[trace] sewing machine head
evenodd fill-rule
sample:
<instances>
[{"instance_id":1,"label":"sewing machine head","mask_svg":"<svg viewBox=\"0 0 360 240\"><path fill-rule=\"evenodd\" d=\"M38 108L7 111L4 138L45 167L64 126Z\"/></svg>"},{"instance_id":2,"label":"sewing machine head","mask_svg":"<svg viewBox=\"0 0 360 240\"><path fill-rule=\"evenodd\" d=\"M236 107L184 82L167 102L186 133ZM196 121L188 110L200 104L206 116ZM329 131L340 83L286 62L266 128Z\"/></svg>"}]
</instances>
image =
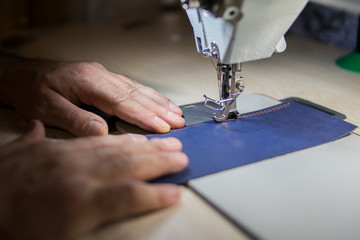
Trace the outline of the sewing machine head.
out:
<instances>
[{"instance_id":1,"label":"sewing machine head","mask_svg":"<svg viewBox=\"0 0 360 240\"><path fill-rule=\"evenodd\" d=\"M219 116L215 117L215 120L220 121L237 116L236 103L236 99L244 90L244 84L243 79L240 75L242 63L259 59L268 58L275 52L282 52L286 49L285 34L302 10L307 2L307 0L298 0L294 1L284 0L181 0L183 8L185 9L193 27L198 52L216 61L219 87L219 100L215 100L204 95L206 104L211 101L219 106L216 110L220 112Z\"/></svg>"}]
</instances>

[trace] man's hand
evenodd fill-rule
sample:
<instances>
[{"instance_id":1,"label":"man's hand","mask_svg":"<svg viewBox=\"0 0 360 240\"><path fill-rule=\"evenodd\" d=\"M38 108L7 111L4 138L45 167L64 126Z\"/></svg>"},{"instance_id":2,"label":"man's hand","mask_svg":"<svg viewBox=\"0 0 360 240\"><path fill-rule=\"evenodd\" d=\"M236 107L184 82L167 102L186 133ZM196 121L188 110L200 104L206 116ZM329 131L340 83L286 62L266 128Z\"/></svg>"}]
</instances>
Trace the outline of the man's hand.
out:
<instances>
[{"instance_id":1,"label":"man's hand","mask_svg":"<svg viewBox=\"0 0 360 240\"><path fill-rule=\"evenodd\" d=\"M121 219L138 214L170 206L178 202L180 194L179 190L176 186L164 184L152 185L143 182L163 175L173 173L181 170L187 165L188 159L181 151L181 143L177 140L172 138L147 140L145 136L129 135L83 138L67 141L56 142L44 141L44 128L40 121L33 121L31 130L19 140L0 149L0 231L10 239L66 239L81 236L103 223L116 219Z\"/></svg>"},{"instance_id":2,"label":"man's hand","mask_svg":"<svg viewBox=\"0 0 360 240\"><path fill-rule=\"evenodd\" d=\"M181 109L168 99L156 91L124 76L109 72L100 64L91 62L63 63L48 61L23 60L7 66L7 69L0 70L0 104L12 105L28 119L39 119L47 125L62 128L77 136L89 136L106 135L109 131L106 123L101 117L77 107L82 103L96 107L106 113L115 115L146 130L157 132L166 132L173 128L181 128L185 122L183 118Z\"/></svg>"}]
</instances>

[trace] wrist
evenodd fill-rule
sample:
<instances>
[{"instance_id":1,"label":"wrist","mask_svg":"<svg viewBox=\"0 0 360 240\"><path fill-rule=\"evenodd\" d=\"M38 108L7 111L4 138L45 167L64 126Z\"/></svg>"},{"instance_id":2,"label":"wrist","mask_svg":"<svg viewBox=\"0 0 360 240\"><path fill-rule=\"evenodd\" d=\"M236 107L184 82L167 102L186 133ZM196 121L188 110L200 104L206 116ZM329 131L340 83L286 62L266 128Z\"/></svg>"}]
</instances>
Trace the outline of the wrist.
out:
<instances>
[{"instance_id":1,"label":"wrist","mask_svg":"<svg viewBox=\"0 0 360 240\"><path fill-rule=\"evenodd\" d=\"M12 86L10 85L16 85L11 83L16 80L15 75L16 77L16 72L20 70L23 63L25 59L24 59L12 54L1 52L0 53L0 106L12 106L10 97L11 95Z\"/></svg>"},{"instance_id":2,"label":"wrist","mask_svg":"<svg viewBox=\"0 0 360 240\"><path fill-rule=\"evenodd\" d=\"M28 81L36 77L38 70L45 64L50 61L23 58L18 56L4 53L0 52L0 106L10 106L14 107L17 98L21 98L21 92L19 90L24 88L24 85L28 85Z\"/></svg>"}]
</instances>

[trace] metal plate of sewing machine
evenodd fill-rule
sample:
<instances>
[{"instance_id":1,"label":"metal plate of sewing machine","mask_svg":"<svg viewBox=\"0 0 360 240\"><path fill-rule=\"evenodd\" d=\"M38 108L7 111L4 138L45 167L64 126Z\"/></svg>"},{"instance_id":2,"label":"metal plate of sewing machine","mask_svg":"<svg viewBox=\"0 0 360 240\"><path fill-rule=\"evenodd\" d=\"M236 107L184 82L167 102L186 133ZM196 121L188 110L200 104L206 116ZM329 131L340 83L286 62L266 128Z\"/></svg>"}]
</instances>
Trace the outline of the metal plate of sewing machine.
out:
<instances>
[{"instance_id":1,"label":"metal plate of sewing machine","mask_svg":"<svg viewBox=\"0 0 360 240\"><path fill-rule=\"evenodd\" d=\"M185 125L187 126L209 121L212 121L214 116L218 114L216 111L206 106L205 106L204 102L199 102L197 103L184 105L180 107L183 111L183 116L185 119ZM240 114L255 111L259 109L266 108L276 104L281 103L280 102L267 96L260 94L245 94L240 95L237 99L237 109ZM217 104L211 102L207 104L214 108L218 108Z\"/></svg>"},{"instance_id":2,"label":"metal plate of sewing machine","mask_svg":"<svg viewBox=\"0 0 360 240\"><path fill-rule=\"evenodd\" d=\"M181 108L183 112L183 116L185 120L185 126L188 126L196 124L213 120L213 118L217 113L213 110L209 108L204 105L204 102L199 102L197 103L184 105L179 107Z\"/></svg>"},{"instance_id":3,"label":"metal plate of sewing machine","mask_svg":"<svg viewBox=\"0 0 360 240\"><path fill-rule=\"evenodd\" d=\"M287 98L279 101L272 98L268 96L262 94L250 93L244 93L237 98L237 111L242 114L270 107L284 101L294 100L298 102L329 114L340 119L345 119L346 116L330 109L328 109L303 99L297 98ZM186 122L185 125L187 126L209 121L213 120L213 117L216 116L217 112L210 108L205 106L204 102L199 102L197 103L184 105L180 107L183 111L183 116ZM213 108L219 107L213 103L208 104L213 104Z\"/></svg>"}]
</instances>

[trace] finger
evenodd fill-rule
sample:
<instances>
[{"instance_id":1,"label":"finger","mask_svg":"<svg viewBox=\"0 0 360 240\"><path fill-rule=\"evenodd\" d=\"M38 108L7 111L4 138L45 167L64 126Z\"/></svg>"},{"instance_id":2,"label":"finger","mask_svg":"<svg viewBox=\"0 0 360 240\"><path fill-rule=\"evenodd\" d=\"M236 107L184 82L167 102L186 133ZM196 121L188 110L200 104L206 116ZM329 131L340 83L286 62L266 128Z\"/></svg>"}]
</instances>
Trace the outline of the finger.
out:
<instances>
[{"instance_id":1,"label":"finger","mask_svg":"<svg viewBox=\"0 0 360 240\"><path fill-rule=\"evenodd\" d=\"M175 205L180 199L181 191L177 186L165 184L159 185L150 185L142 182L132 181L122 181L105 185L101 187L95 192L93 200L93 208L95 213L102 222L117 219L123 219L132 216L160 209Z\"/></svg>"},{"instance_id":2,"label":"finger","mask_svg":"<svg viewBox=\"0 0 360 240\"><path fill-rule=\"evenodd\" d=\"M106 181L110 180L119 179L129 178L143 180L149 180L154 179L161 176L170 174L178 172L182 170L187 166L188 162L188 158L184 153L180 152L159 152L157 153L135 154L131 156L120 156L109 160L105 160L100 162L94 167L92 171L94 175L101 179Z\"/></svg>"},{"instance_id":3,"label":"finger","mask_svg":"<svg viewBox=\"0 0 360 240\"><path fill-rule=\"evenodd\" d=\"M117 158L122 157L130 157L134 155L141 154L156 153L164 151L168 152L177 151L181 151L182 147L182 143L175 138L151 139L153 140L148 141L146 137L141 135L125 135L120 139L116 140L117 136L109 136L105 138L95 138L77 139L72 142L71 147L81 150L91 149L93 150L88 153L93 156L97 155L97 160L105 160Z\"/></svg>"},{"instance_id":4,"label":"finger","mask_svg":"<svg viewBox=\"0 0 360 240\"><path fill-rule=\"evenodd\" d=\"M84 102L95 106L105 112L111 114L115 115L124 120L131 123L136 125L144 129L149 131L158 132L162 133L170 131L170 125L166 122L160 118L152 111L148 109L132 99L131 96L134 92L125 92L124 89L116 89L113 85L105 83L100 89L94 89L94 86L91 85L87 87L86 94L84 91L80 96L80 100ZM95 96L91 98L91 102L89 102L90 96ZM128 88L130 86L123 86L124 88Z\"/></svg>"},{"instance_id":5,"label":"finger","mask_svg":"<svg viewBox=\"0 0 360 240\"><path fill-rule=\"evenodd\" d=\"M110 176L111 172L116 171L115 178L122 174L121 169L127 172L129 168L128 164L136 164L134 163L129 163L130 159L126 160L126 158L130 158L134 155L152 153L157 153L161 151L181 151L182 145L180 141L174 138L160 139L154 139L146 143L148 141L146 137L141 135L123 135L121 136L91 137L72 140L70 144L69 142L64 142L62 148L66 151L70 152L75 149L78 151L82 152L82 159L86 159L90 161L100 162L101 163L90 168L90 172L95 172L95 175L103 176ZM118 159L122 159L121 163L117 163ZM110 162L110 163L105 164L106 160ZM127 173L126 176L130 176ZM114 177L108 177L111 179Z\"/></svg>"},{"instance_id":6,"label":"finger","mask_svg":"<svg viewBox=\"0 0 360 240\"><path fill-rule=\"evenodd\" d=\"M105 112L111 114L115 115L124 120L140 127L146 130L158 132L162 133L170 131L170 127L180 127L184 125L184 120L176 114L170 111L165 110L165 108L155 103L150 99L145 96L133 86L125 81L114 81L113 76L106 74L104 74L101 85L97 84L89 84L82 87L82 91L78 93L79 99L83 102L95 106ZM161 115L159 115L159 109L162 110ZM138 100L141 98L147 98L140 101ZM158 109L155 108L156 105Z\"/></svg>"},{"instance_id":7,"label":"finger","mask_svg":"<svg viewBox=\"0 0 360 240\"><path fill-rule=\"evenodd\" d=\"M107 135L108 129L106 122L99 116L90 112L81 109L73 104L63 97L54 92L49 99L50 105L47 110L43 117L46 124L64 129L77 136L96 136Z\"/></svg>"},{"instance_id":8,"label":"finger","mask_svg":"<svg viewBox=\"0 0 360 240\"><path fill-rule=\"evenodd\" d=\"M109 72L112 76L121 81L125 81L134 88L138 89L138 90L146 96L150 98L158 104L161 105L171 111L180 116L182 116L182 110L174 103L169 99L155 90L149 87L143 85L139 83L135 80L125 76Z\"/></svg>"},{"instance_id":9,"label":"finger","mask_svg":"<svg viewBox=\"0 0 360 240\"><path fill-rule=\"evenodd\" d=\"M34 120L30 122L27 132L21 137L14 142L14 143L27 144L32 144L44 141L45 137L45 129L42 123L38 120Z\"/></svg>"},{"instance_id":10,"label":"finger","mask_svg":"<svg viewBox=\"0 0 360 240\"><path fill-rule=\"evenodd\" d=\"M95 157L99 160L107 157L119 155L119 152L123 145L128 146L126 145L137 143L135 144L147 142L149 140L145 136L141 135L131 134L125 134L123 135L111 135L99 137L95 137L79 138L61 143L71 152L73 148L79 151L83 151L86 150L89 154L91 159Z\"/></svg>"},{"instance_id":11,"label":"finger","mask_svg":"<svg viewBox=\"0 0 360 240\"><path fill-rule=\"evenodd\" d=\"M127 147L124 147L123 152L127 155L135 154L142 153L140 154L150 153L154 153L162 151L181 151L182 149L182 144L178 139L174 138L155 138L150 140L147 144L130 144L125 146Z\"/></svg>"},{"instance_id":12,"label":"finger","mask_svg":"<svg viewBox=\"0 0 360 240\"><path fill-rule=\"evenodd\" d=\"M120 93L124 95L121 97L114 97L120 99L115 101L110 99L107 100L108 103L114 103L119 105L127 102L123 100L131 100L136 102L143 106L147 109L152 112L162 120L166 122L172 128L179 128L184 126L185 121L182 117L182 112L180 108L179 108L167 98L162 95L156 91L148 87L146 87L134 80L123 76L108 72L104 75L106 76L106 80L113 86L111 91L106 91L106 95L113 97ZM120 111L112 113L118 116L123 112L121 108ZM115 106L113 108L120 109ZM131 119L123 119L128 121ZM119 93L113 92L115 91ZM146 95L142 93L146 93Z\"/></svg>"},{"instance_id":13,"label":"finger","mask_svg":"<svg viewBox=\"0 0 360 240\"><path fill-rule=\"evenodd\" d=\"M158 116L152 111L135 101L130 99L125 101L118 104L115 108L115 115L124 120L133 124L135 124L144 129L152 132L165 133L170 131L171 127L169 124Z\"/></svg>"},{"instance_id":14,"label":"finger","mask_svg":"<svg viewBox=\"0 0 360 240\"><path fill-rule=\"evenodd\" d=\"M173 102L171 100L150 87L144 86L140 84L139 91L140 91L146 96L152 99L157 103L165 107L176 114L180 116L182 116L183 113L181 109Z\"/></svg>"},{"instance_id":15,"label":"finger","mask_svg":"<svg viewBox=\"0 0 360 240\"><path fill-rule=\"evenodd\" d=\"M154 113L160 118L165 121L173 128L179 128L184 126L185 122L184 118L183 118L177 114L163 106L157 103L150 98L149 98L144 95L139 91L136 93L135 91L134 93L131 100L133 100L137 102Z\"/></svg>"}]
</instances>

